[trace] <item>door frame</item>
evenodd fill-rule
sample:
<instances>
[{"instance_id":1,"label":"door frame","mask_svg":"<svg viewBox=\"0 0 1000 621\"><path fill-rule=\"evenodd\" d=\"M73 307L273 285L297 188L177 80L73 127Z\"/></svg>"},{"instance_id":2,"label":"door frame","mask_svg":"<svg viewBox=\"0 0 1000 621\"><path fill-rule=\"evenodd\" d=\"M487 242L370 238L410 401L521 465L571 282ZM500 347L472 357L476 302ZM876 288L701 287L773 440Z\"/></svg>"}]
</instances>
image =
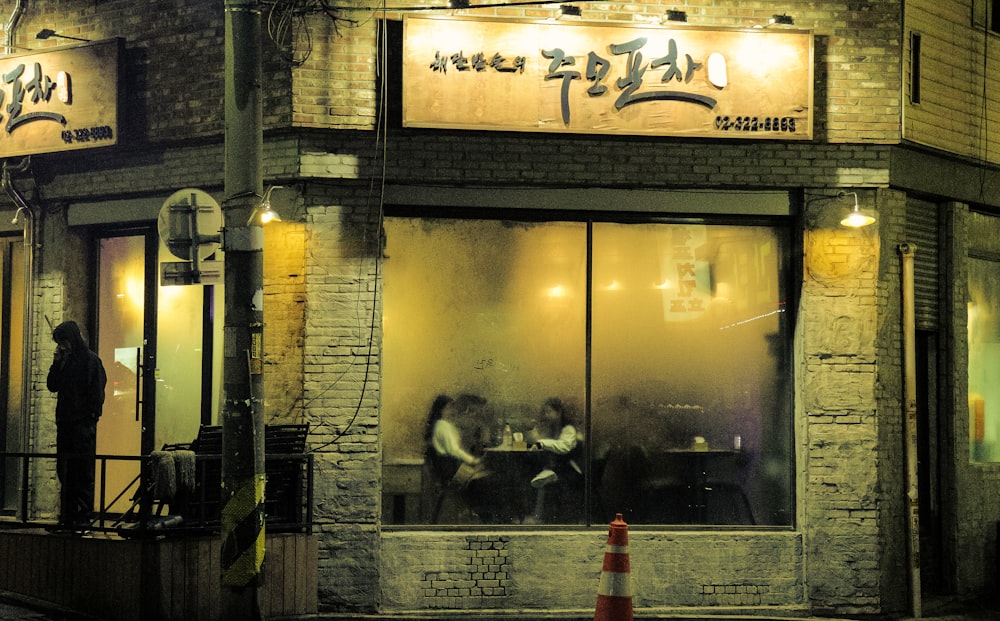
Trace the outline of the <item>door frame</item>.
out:
<instances>
[{"instance_id":1,"label":"door frame","mask_svg":"<svg viewBox=\"0 0 1000 621\"><path fill-rule=\"evenodd\" d=\"M95 264L98 268L95 273L95 281L100 277L100 244L102 240L120 237L143 237L144 266L142 350L139 374L140 379L139 408L141 429L140 448L141 455L149 455L155 450L156 408L156 387L157 299L159 262L158 258L159 240L155 222L147 225L102 228L94 235L94 244ZM100 343L101 319L97 311L98 307L96 298L100 289L98 281L93 288L94 303L95 343Z\"/></svg>"}]
</instances>

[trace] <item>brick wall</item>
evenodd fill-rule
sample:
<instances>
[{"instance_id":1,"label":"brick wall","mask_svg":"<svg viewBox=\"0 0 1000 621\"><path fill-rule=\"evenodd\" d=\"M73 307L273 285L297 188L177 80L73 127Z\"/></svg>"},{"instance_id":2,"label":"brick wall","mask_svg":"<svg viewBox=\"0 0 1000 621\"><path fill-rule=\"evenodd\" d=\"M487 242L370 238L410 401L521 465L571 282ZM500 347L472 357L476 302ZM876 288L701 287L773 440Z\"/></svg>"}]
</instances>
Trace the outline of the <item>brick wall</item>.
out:
<instances>
[{"instance_id":1,"label":"brick wall","mask_svg":"<svg viewBox=\"0 0 1000 621\"><path fill-rule=\"evenodd\" d=\"M43 3L26 3L13 43L24 48L45 49L78 42L54 37L43 41L35 40L35 34L45 27L66 35L97 41L117 37L125 39L126 51L123 62L124 114L118 137L133 144L222 135L223 127L224 67L224 1L172 0L168 2L134 2L130 0L108 0L101 2L78 0L51 0ZM275 45L264 35L262 39L265 84L263 113L270 126L288 125L291 117L290 72L288 66L277 61ZM0 11L5 15L13 13L14 1L5 0Z\"/></svg>"},{"instance_id":2,"label":"brick wall","mask_svg":"<svg viewBox=\"0 0 1000 621\"><path fill-rule=\"evenodd\" d=\"M902 44L898 35L902 14L902 2L864 3L858 6L831 1L783 6L764 3L674 2L647 1L619 4L592 2L577 3L586 21L618 21L640 23L657 23L667 10L685 10L691 25L730 28L749 28L765 25L775 13L786 12L794 18L794 28L814 31L816 35L815 135L820 140L836 142L898 143L901 135L901 105L900 101ZM357 28L340 28L340 35L334 48L335 67L327 68L323 56L316 54L305 64L315 72L328 71L331 79L338 87L334 92L318 94L310 99L304 93L296 98L296 123L310 124L317 122L330 127L344 127L356 124L357 120L346 120L332 111L325 121L305 110L321 110L331 96L341 103L334 108L345 113L374 100L366 76L355 75L345 78L341 72L353 62L356 67L374 71L374 61L367 56L352 53L376 40L378 24L368 9L344 10L343 16L359 23ZM546 5L487 8L467 11L472 16L535 19L547 19L555 16L559 9ZM392 10L394 6L420 6L426 3L389 3L386 15L390 20L402 19L404 11ZM329 32L317 25L315 33ZM399 71L390 65L389 72Z\"/></svg>"},{"instance_id":3,"label":"brick wall","mask_svg":"<svg viewBox=\"0 0 1000 621\"><path fill-rule=\"evenodd\" d=\"M878 473L879 540L884 542L879 551L880 584L884 607L890 610L904 610L908 608L909 573L903 569L908 566L908 537L907 518L909 514L906 434L910 427L906 424L903 306L901 245L909 241L906 232L907 196L902 192L880 188L875 194L879 215L880 251L878 257L879 274L877 292L878 317L877 332L877 364L874 421L878 445L878 464L894 464L890 467L880 467Z\"/></svg>"},{"instance_id":4,"label":"brick wall","mask_svg":"<svg viewBox=\"0 0 1000 621\"><path fill-rule=\"evenodd\" d=\"M303 382L302 370L305 324L306 288L306 227L302 222L284 221L270 223L265 227L264 270L264 299L265 327L264 382L266 419L269 424L283 424L299 422L302 418L302 402ZM286 212L284 218L290 219L295 214Z\"/></svg>"},{"instance_id":5,"label":"brick wall","mask_svg":"<svg viewBox=\"0 0 1000 621\"><path fill-rule=\"evenodd\" d=\"M799 417L796 436L804 452L800 455L804 469L799 470L801 528L806 535L805 547L810 601L816 609L863 611L880 607L880 563L876 552L880 525L875 382L877 367L878 283L879 225L858 230L840 228L838 210L831 210L831 199L808 195L805 202L804 275L799 306L799 322L796 336L798 381L797 398ZM859 200L869 205L870 193L859 193Z\"/></svg>"},{"instance_id":6,"label":"brick wall","mask_svg":"<svg viewBox=\"0 0 1000 621\"><path fill-rule=\"evenodd\" d=\"M54 454L56 442L55 413L55 395L49 392L46 385L47 374L55 349L50 327L70 320L77 321L86 341L92 336L90 327L93 315L88 303L85 284L93 281L92 263L80 258L87 256L85 237L67 228L65 211L53 209L51 213L37 219L36 244L40 250L37 255L35 268L38 276L35 292L35 327L33 381L33 398L31 418L31 434L32 450ZM31 515L36 518L56 518L58 510L58 487L55 460L39 460L32 464L31 480L33 493Z\"/></svg>"},{"instance_id":7,"label":"brick wall","mask_svg":"<svg viewBox=\"0 0 1000 621\"><path fill-rule=\"evenodd\" d=\"M393 532L383 534L380 566L382 606L392 610L456 609L466 610L499 609L592 611L596 601L607 531L599 525L589 531L538 533L491 533ZM634 607L648 613L685 607L736 613L742 610L765 609L792 611L806 609L801 535L793 533L708 533L686 532L657 533L632 530L629 534L630 581ZM684 562L695 557L698 563Z\"/></svg>"},{"instance_id":8,"label":"brick wall","mask_svg":"<svg viewBox=\"0 0 1000 621\"><path fill-rule=\"evenodd\" d=\"M67 40L34 41L34 34L43 28L94 40L116 37L126 38L125 68L130 138L142 142L220 135L222 131L224 4L189 0L139 4L125 0L92 3L81 0L53 0L40 6L27 5L14 44L35 49L65 44ZM265 6L262 48L264 60L264 116L269 127L375 128L378 103L377 55L380 19L370 6L339 10L336 22L320 14L312 14L283 37L276 33L277 43L267 35L269 14ZM900 40L901 2L868 3L862 8L845 7L842 3L829 0L789 9L797 27L817 33L816 132L819 139L835 142L898 142L900 138ZM586 20L611 20L647 23L662 16L667 9L686 10L691 24L721 27L749 27L766 24L776 8L757 4L722 4L706 2L644 2L628 4L581 3ZM521 7L475 10L473 15L545 19L553 14L548 7ZM399 19L403 13L389 10L389 19ZM14 2L4 2L8 14Z\"/></svg>"}]
</instances>

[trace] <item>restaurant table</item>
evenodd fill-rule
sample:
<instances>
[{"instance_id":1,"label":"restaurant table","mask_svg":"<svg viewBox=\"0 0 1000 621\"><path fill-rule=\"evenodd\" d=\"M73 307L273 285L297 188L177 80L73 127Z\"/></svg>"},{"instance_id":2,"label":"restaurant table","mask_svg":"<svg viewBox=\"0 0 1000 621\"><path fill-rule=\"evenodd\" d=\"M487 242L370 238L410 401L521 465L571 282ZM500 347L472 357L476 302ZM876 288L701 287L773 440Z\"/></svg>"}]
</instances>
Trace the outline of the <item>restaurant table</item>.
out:
<instances>
[{"instance_id":1,"label":"restaurant table","mask_svg":"<svg viewBox=\"0 0 1000 621\"><path fill-rule=\"evenodd\" d=\"M721 489L731 489L738 496L743 508L749 511L749 504L739 486L734 483L711 478L710 474L738 467L744 455L741 450L731 449L669 449L653 452L650 456L655 469L669 471L672 488L678 486L677 481L687 489L686 500L688 504L687 521L699 524L709 523L708 498L710 494ZM654 475L646 486L652 491L657 491L658 479ZM748 519L753 522L751 512Z\"/></svg>"},{"instance_id":2,"label":"restaurant table","mask_svg":"<svg viewBox=\"0 0 1000 621\"><path fill-rule=\"evenodd\" d=\"M537 492L530 484L532 478L545 468L552 453L538 449L533 450L526 447L501 446L484 449L483 466L494 474L491 478L497 495L503 505L509 509L510 517L515 521L519 522L532 513Z\"/></svg>"},{"instance_id":3,"label":"restaurant table","mask_svg":"<svg viewBox=\"0 0 1000 621\"><path fill-rule=\"evenodd\" d=\"M513 477L519 473L528 477L523 481L528 485L532 477L545 467L547 460L552 454L546 451L522 447L505 447L501 446L484 449L483 462L485 467L496 473L509 475Z\"/></svg>"}]
</instances>

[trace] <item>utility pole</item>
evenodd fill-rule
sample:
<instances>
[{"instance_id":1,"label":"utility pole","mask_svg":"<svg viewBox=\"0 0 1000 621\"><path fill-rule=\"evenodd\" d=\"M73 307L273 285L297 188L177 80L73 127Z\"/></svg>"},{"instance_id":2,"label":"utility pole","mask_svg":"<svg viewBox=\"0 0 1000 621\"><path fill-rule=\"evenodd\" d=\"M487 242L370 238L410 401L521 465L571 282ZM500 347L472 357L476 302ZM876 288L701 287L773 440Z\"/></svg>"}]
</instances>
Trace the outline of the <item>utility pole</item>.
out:
<instances>
[{"instance_id":1,"label":"utility pole","mask_svg":"<svg viewBox=\"0 0 1000 621\"><path fill-rule=\"evenodd\" d=\"M261 17L259 0L225 0L225 129L223 231L225 301L223 389L221 412L223 442L222 473L221 611L223 621L261 619L258 591L264 555L264 519L263 326L263 231L259 223L251 220L262 197L262 136Z\"/></svg>"}]
</instances>

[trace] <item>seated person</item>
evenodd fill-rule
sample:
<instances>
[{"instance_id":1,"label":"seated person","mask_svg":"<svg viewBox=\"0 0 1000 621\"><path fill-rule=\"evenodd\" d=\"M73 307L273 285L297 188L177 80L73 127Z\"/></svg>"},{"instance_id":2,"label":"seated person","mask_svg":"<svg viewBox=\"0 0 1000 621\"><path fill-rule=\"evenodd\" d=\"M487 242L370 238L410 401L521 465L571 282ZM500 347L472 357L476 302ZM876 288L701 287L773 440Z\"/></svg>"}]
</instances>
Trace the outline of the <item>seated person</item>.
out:
<instances>
[{"instance_id":1,"label":"seated person","mask_svg":"<svg viewBox=\"0 0 1000 621\"><path fill-rule=\"evenodd\" d=\"M548 451L554 455L548 460L548 466L537 474L531 481L532 487L540 488L560 480L560 472L564 476L584 475L582 469L574 457L569 457L576 447L580 439L565 404L558 398L550 398L543 403L540 414L540 421L537 431L538 438L532 445L532 449Z\"/></svg>"},{"instance_id":2,"label":"seated person","mask_svg":"<svg viewBox=\"0 0 1000 621\"><path fill-rule=\"evenodd\" d=\"M537 490L534 514L525 520L526 523L539 523L545 519L545 487L552 484L562 482L573 486L583 480L583 472L576 455L580 439L567 406L559 398L550 398L543 403L539 417L539 424L536 430L537 439L532 444L532 449L550 452L545 467L532 478L530 484Z\"/></svg>"},{"instance_id":3,"label":"seated person","mask_svg":"<svg viewBox=\"0 0 1000 621\"><path fill-rule=\"evenodd\" d=\"M455 423L461 406L463 415L472 403L467 395L460 404L447 395L438 395L433 402L427 421L425 431L428 453L438 475L444 481L451 481L462 465L478 468L481 464L481 459L473 455L463 446L461 433Z\"/></svg>"},{"instance_id":4,"label":"seated person","mask_svg":"<svg viewBox=\"0 0 1000 621\"><path fill-rule=\"evenodd\" d=\"M493 473L483 466L482 459L466 446L460 430L460 423L470 423L475 426L487 401L475 395L464 394L454 399L446 395L436 396L429 413L425 429L425 437L427 457L440 481L460 491L472 510L485 522L495 522L499 511L489 482Z\"/></svg>"}]
</instances>

